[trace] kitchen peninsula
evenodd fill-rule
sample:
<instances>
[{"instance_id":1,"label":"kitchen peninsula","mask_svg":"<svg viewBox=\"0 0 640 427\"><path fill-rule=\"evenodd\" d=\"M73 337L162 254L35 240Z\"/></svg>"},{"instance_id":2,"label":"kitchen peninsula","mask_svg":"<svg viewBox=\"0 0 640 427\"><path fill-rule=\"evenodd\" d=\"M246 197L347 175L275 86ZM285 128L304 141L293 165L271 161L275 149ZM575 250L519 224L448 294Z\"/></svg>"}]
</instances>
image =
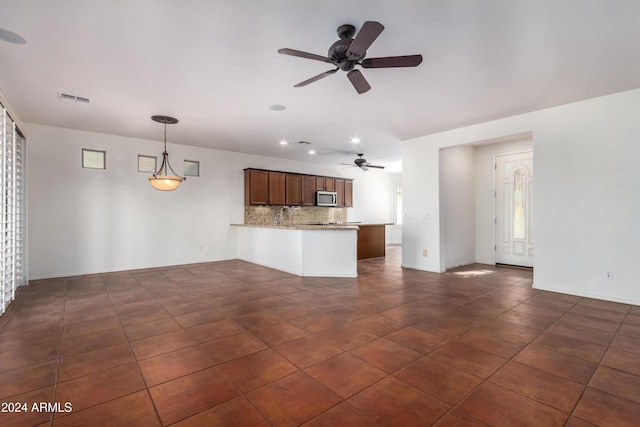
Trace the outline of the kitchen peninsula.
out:
<instances>
[{"instance_id":1,"label":"kitchen peninsula","mask_svg":"<svg viewBox=\"0 0 640 427\"><path fill-rule=\"evenodd\" d=\"M245 169L245 211L243 224L232 224L236 234L238 258L247 261L302 276L331 277L357 277L357 261L361 259L385 256L385 224L368 224L347 221L347 209L352 206L353 180L333 177L307 175L288 172ZM320 192L335 192L334 205L326 206L314 201L314 195Z\"/></svg>"},{"instance_id":2,"label":"kitchen peninsula","mask_svg":"<svg viewBox=\"0 0 640 427\"><path fill-rule=\"evenodd\" d=\"M355 225L295 225L287 226L236 224L238 248L238 258L244 260L301 276L330 277L357 277L357 235L359 227Z\"/></svg>"}]
</instances>

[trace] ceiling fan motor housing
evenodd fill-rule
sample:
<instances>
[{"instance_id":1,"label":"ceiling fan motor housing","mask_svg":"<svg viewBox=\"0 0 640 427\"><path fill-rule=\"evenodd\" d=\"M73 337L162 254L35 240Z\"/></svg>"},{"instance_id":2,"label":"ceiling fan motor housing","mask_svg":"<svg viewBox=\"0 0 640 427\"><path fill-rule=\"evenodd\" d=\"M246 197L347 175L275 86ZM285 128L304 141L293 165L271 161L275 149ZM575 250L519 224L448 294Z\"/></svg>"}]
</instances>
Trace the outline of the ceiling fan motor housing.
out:
<instances>
[{"instance_id":1,"label":"ceiling fan motor housing","mask_svg":"<svg viewBox=\"0 0 640 427\"><path fill-rule=\"evenodd\" d=\"M347 53L350 46L354 39L342 39L335 42L330 48L328 52L328 58L337 66L344 71L349 71L353 69L357 63L357 59L348 58ZM363 54L361 58L365 58Z\"/></svg>"}]
</instances>

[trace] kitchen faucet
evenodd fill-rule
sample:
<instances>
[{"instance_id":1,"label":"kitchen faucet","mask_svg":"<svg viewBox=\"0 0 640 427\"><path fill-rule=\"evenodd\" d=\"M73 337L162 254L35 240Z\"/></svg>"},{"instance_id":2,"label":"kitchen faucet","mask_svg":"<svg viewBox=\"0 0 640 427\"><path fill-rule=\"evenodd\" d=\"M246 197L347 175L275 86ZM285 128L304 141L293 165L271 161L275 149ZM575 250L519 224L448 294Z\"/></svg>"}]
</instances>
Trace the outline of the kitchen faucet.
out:
<instances>
[{"instance_id":1,"label":"kitchen faucet","mask_svg":"<svg viewBox=\"0 0 640 427\"><path fill-rule=\"evenodd\" d=\"M281 207L277 216L274 222L274 225L278 226L282 226L284 225L283 214L285 209L289 211L289 216L291 216L291 208L288 206L284 206L282 207Z\"/></svg>"}]
</instances>

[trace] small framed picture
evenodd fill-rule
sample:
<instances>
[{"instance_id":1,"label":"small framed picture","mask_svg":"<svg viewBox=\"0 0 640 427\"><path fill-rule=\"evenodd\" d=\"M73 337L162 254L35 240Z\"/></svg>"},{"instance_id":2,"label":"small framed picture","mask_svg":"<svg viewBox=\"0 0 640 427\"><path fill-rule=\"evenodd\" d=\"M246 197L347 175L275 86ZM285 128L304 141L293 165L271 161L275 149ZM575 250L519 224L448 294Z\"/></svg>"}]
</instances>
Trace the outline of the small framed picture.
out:
<instances>
[{"instance_id":1,"label":"small framed picture","mask_svg":"<svg viewBox=\"0 0 640 427\"><path fill-rule=\"evenodd\" d=\"M138 155L138 172L151 173L155 173L157 165L157 158L154 156Z\"/></svg>"},{"instance_id":2,"label":"small framed picture","mask_svg":"<svg viewBox=\"0 0 640 427\"><path fill-rule=\"evenodd\" d=\"M187 176L199 176L199 161L184 160L183 169L184 167L184 175Z\"/></svg>"},{"instance_id":3,"label":"small framed picture","mask_svg":"<svg viewBox=\"0 0 640 427\"><path fill-rule=\"evenodd\" d=\"M88 149L82 149L82 168L101 169L106 169L106 152L104 151Z\"/></svg>"}]
</instances>

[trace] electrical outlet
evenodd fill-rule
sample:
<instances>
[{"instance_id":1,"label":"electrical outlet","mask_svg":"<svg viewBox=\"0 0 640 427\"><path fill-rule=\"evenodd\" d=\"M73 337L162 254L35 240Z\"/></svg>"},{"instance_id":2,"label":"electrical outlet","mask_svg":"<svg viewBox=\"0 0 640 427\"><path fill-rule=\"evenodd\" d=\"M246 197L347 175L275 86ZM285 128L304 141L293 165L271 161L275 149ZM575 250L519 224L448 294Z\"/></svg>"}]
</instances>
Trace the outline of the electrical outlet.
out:
<instances>
[{"instance_id":1,"label":"electrical outlet","mask_svg":"<svg viewBox=\"0 0 640 427\"><path fill-rule=\"evenodd\" d=\"M427 249L423 249L422 254L423 257L427 257L428 255L428 251Z\"/></svg>"},{"instance_id":2,"label":"electrical outlet","mask_svg":"<svg viewBox=\"0 0 640 427\"><path fill-rule=\"evenodd\" d=\"M608 279L612 279L613 277L613 272L611 271L606 271L605 274L605 278Z\"/></svg>"}]
</instances>

